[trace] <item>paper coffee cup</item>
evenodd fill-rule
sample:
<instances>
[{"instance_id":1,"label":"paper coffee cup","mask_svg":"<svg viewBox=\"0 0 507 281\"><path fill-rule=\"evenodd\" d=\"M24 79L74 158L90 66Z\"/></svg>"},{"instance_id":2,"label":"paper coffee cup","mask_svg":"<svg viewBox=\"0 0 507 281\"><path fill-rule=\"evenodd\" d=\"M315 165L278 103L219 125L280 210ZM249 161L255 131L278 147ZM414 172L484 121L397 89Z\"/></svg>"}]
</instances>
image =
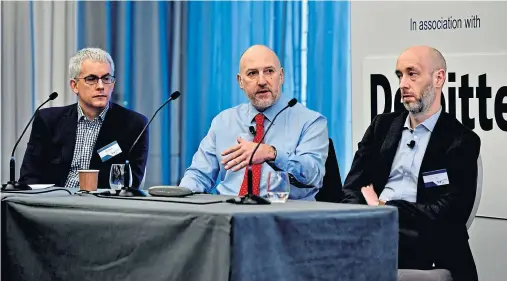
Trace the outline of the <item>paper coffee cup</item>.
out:
<instances>
[{"instance_id":1,"label":"paper coffee cup","mask_svg":"<svg viewBox=\"0 0 507 281\"><path fill-rule=\"evenodd\" d=\"M99 170L78 170L79 176L79 182L80 190L92 191L96 191L98 186L98 178Z\"/></svg>"}]
</instances>

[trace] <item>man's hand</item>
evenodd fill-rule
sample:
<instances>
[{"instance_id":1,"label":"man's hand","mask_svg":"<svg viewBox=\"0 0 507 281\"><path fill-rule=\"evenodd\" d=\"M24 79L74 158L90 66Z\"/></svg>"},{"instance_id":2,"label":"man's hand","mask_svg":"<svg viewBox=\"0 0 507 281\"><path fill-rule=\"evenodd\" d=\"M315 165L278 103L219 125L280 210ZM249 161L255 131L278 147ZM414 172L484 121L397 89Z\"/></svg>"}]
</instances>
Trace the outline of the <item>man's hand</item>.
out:
<instances>
[{"instance_id":1,"label":"man's hand","mask_svg":"<svg viewBox=\"0 0 507 281\"><path fill-rule=\"evenodd\" d=\"M237 140L238 144L231 147L225 150L221 155L224 157L221 163L224 165L226 170L232 169L232 171L237 171L247 166L250 159L252 153L258 143L246 141L239 136ZM254 164L258 164L275 159L275 151L273 147L265 144L261 144L255 154L252 163Z\"/></svg>"},{"instance_id":2,"label":"man's hand","mask_svg":"<svg viewBox=\"0 0 507 281\"><path fill-rule=\"evenodd\" d=\"M361 188L361 191L368 205L372 206L376 206L379 205L380 202L378 197L374 189L372 184L369 185Z\"/></svg>"}]
</instances>

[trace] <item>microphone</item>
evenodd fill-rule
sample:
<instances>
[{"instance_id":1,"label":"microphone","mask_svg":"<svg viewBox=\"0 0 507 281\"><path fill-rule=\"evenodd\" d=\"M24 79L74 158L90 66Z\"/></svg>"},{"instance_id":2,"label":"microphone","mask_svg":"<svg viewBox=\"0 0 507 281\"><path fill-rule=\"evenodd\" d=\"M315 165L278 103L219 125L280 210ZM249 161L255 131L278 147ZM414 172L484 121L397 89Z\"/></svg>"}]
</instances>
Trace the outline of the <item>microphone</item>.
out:
<instances>
[{"instance_id":1,"label":"microphone","mask_svg":"<svg viewBox=\"0 0 507 281\"><path fill-rule=\"evenodd\" d=\"M146 196L144 192L138 189L138 187L134 188L130 186L130 163L129 161L130 155L134 147L154 118L161 109L172 100L176 99L182 94L178 91L174 91L170 96L168 100L167 100L158 108L149 121L144 127L132 145L128 152L127 157L124 168L124 185L118 196L128 197L137 196Z\"/></svg>"},{"instance_id":2,"label":"microphone","mask_svg":"<svg viewBox=\"0 0 507 281\"><path fill-rule=\"evenodd\" d=\"M410 143L407 144L408 147L412 149L414 148L416 143L415 140L411 140Z\"/></svg>"},{"instance_id":3,"label":"microphone","mask_svg":"<svg viewBox=\"0 0 507 281\"><path fill-rule=\"evenodd\" d=\"M289 101L287 105L277 113L271 122L266 131L263 135L261 139L257 144L252 153L248 163L247 182L247 194L238 201L229 199L226 201L230 203L250 205L255 204L272 204L269 200L253 194L253 187L252 180L253 176L252 171L252 165L253 157L262 142L269 131L274 122L278 116L280 114L289 107L293 107L297 103L297 99L295 97Z\"/></svg>"},{"instance_id":4,"label":"microphone","mask_svg":"<svg viewBox=\"0 0 507 281\"><path fill-rule=\"evenodd\" d=\"M15 144L11 154L10 163L10 180L6 184L2 184L2 190L32 190L28 185L24 183L20 183L15 180L15 159L14 154L17 147L27 129L32 122L40 108L47 103L52 100L57 99L58 95L57 91L50 94L50 95L35 111L31 118L25 127L22 133Z\"/></svg>"},{"instance_id":5,"label":"microphone","mask_svg":"<svg viewBox=\"0 0 507 281\"><path fill-rule=\"evenodd\" d=\"M254 126L250 126L249 129L250 133L255 136L256 135L256 131Z\"/></svg>"}]
</instances>

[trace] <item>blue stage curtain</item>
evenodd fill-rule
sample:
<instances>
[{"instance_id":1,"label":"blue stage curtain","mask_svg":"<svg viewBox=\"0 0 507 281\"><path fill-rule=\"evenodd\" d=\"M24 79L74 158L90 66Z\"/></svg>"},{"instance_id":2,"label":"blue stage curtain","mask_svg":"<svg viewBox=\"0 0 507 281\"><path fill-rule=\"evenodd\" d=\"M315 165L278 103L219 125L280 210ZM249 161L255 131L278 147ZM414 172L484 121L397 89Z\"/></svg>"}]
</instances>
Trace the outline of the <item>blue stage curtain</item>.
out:
<instances>
[{"instance_id":1,"label":"blue stage curtain","mask_svg":"<svg viewBox=\"0 0 507 281\"><path fill-rule=\"evenodd\" d=\"M350 81L350 1L337 2L309 1L308 6L308 46L307 69L307 107L322 113L327 117L330 136L333 140L340 168L341 178L344 179L350 168L352 157L351 134L351 104Z\"/></svg>"}]
</instances>

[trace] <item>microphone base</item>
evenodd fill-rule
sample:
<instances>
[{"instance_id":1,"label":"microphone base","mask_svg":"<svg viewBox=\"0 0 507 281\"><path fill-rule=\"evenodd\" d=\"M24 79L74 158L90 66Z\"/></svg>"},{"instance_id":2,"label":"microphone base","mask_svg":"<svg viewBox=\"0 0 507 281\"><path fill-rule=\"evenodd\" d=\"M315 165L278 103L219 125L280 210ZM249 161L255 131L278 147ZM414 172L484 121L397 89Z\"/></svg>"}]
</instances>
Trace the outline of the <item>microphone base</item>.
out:
<instances>
[{"instance_id":1,"label":"microphone base","mask_svg":"<svg viewBox=\"0 0 507 281\"><path fill-rule=\"evenodd\" d=\"M147 196L146 193L139 189L128 187L130 188L125 188L120 191L118 195L120 197L143 197Z\"/></svg>"},{"instance_id":2,"label":"microphone base","mask_svg":"<svg viewBox=\"0 0 507 281\"><path fill-rule=\"evenodd\" d=\"M233 198L226 201L226 202L235 204L240 205L268 205L272 203L269 200L256 195L251 194L247 194L244 196L239 198Z\"/></svg>"},{"instance_id":3,"label":"microphone base","mask_svg":"<svg viewBox=\"0 0 507 281\"><path fill-rule=\"evenodd\" d=\"M5 184L2 184L2 186L1 190L4 191L10 191L27 190L32 190L32 188L28 185L24 183L20 183L15 181L10 181Z\"/></svg>"}]
</instances>

